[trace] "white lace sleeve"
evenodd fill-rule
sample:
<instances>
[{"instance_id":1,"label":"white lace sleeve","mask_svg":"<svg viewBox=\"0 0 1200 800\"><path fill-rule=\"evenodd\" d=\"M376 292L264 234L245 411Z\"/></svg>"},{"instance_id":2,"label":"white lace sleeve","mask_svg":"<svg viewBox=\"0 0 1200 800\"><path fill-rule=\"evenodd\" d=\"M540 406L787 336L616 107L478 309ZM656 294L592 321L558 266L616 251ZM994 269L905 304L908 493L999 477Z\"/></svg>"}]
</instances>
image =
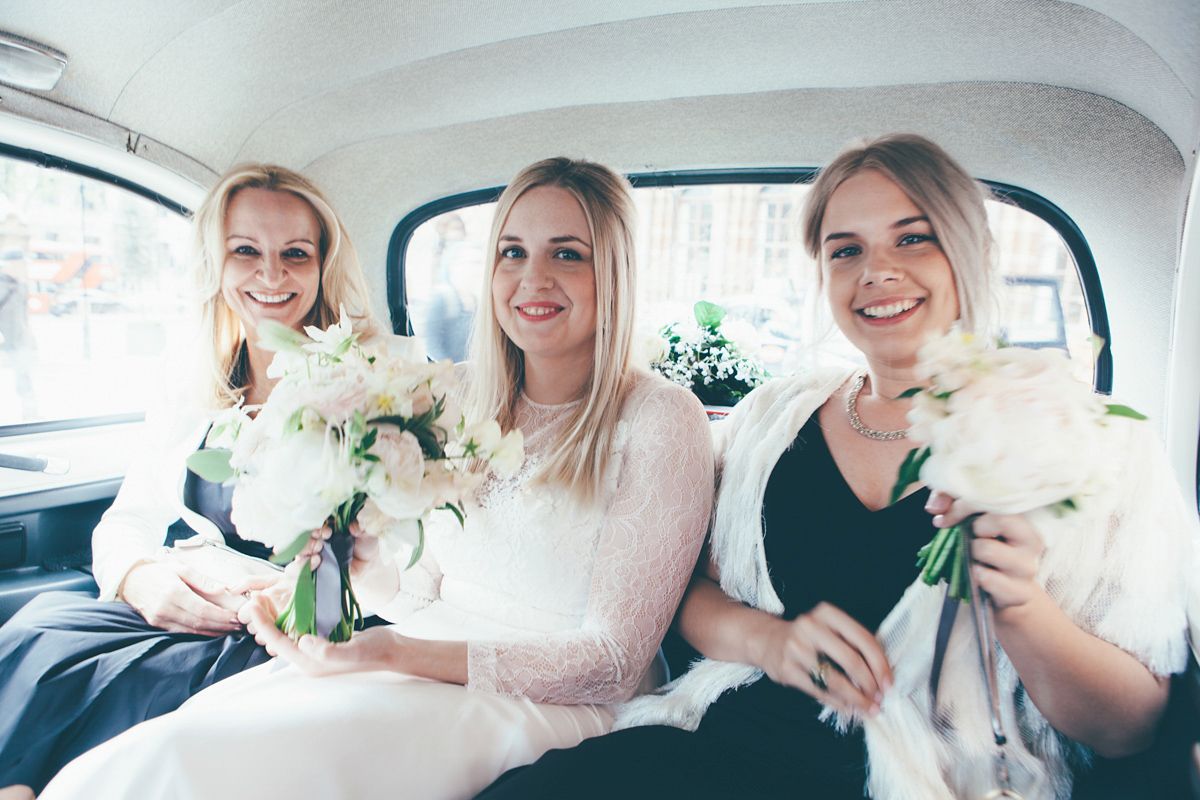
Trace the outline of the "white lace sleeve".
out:
<instances>
[{"instance_id":1,"label":"white lace sleeve","mask_svg":"<svg viewBox=\"0 0 1200 800\"><path fill-rule=\"evenodd\" d=\"M680 387L655 381L654 388L632 415L632 428L622 459L618 485L603 526L591 578L586 616L579 628L516 641L472 641L468 643L468 689L562 704L619 702L630 698L657 651L694 567L709 518L713 489L713 454L706 415L695 397Z\"/></svg>"}]
</instances>

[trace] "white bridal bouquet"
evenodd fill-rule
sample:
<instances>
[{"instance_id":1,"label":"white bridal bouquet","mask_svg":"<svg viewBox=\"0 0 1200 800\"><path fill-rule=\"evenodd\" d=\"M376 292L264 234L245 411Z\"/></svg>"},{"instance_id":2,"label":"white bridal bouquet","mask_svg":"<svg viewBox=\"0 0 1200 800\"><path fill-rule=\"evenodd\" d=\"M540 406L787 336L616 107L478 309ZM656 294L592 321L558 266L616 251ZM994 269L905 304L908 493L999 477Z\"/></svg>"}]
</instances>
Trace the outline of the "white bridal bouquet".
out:
<instances>
[{"instance_id":1,"label":"white bridal bouquet","mask_svg":"<svg viewBox=\"0 0 1200 800\"><path fill-rule=\"evenodd\" d=\"M287 563L303 550L314 531L328 525L332 532L316 576L305 561L291 602L276 622L280 629L294 637L313 632L335 641L348 640L362 615L347 577L353 546L349 525L357 520L363 534L381 538L381 552L392 555L410 546L409 567L419 558L424 545L423 521L432 509L449 509L463 520L462 500L483 476L465 467L475 458L502 472L513 473L523 461L523 437L518 429L504 436L494 419L468 424L450 395L455 381L453 363L412 362L361 346L343 312L341 321L325 330L307 326L304 334L268 321L258 327L263 344L277 352L267 375L280 380L253 419L241 405L223 412L213 423L204 448L187 459L189 468L211 482L233 482L232 519L242 537L260 541L275 550L272 562ZM340 573L340 586L320 578L323 571L330 579Z\"/></svg>"},{"instance_id":2,"label":"white bridal bouquet","mask_svg":"<svg viewBox=\"0 0 1200 800\"><path fill-rule=\"evenodd\" d=\"M892 503L916 480L961 499L983 512L1013 514L1048 507L1062 514L1113 487L1118 476L1106 445L1108 415L1146 419L1126 406L1108 404L1070 375L1067 356L1056 350L1013 347L985 348L977 338L954 331L919 350L919 377L933 382L929 389L911 389L902 396L912 396L915 402L909 414L909 438L917 446L903 462L892 495ZM963 544L967 531L962 525L940 530L918 554L923 581L931 586L945 579L954 598L968 601L970 586Z\"/></svg>"},{"instance_id":3,"label":"white bridal bouquet","mask_svg":"<svg viewBox=\"0 0 1200 800\"><path fill-rule=\"evenodd\" d=\"M692 390L703 403L711 405L733 405L768 377L759 359L750 354L753 350L751 343L758 334L747 322L731 321L723 325L726 312L721 306L701 300L694 307L695 324L686 322L672 323L661 328L652 345L651 367L668 379Z\"/></svg>"}]
</instances>

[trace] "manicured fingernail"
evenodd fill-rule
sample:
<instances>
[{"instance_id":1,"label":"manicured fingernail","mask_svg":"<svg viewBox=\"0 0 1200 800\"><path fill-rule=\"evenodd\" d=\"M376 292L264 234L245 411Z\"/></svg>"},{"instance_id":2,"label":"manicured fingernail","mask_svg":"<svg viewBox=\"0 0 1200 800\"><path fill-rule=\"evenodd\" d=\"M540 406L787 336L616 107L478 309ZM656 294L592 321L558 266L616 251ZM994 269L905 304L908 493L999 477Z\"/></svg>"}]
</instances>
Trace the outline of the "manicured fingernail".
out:
<instances>
[{"instance_id":1,"label":"manicured fingernail","mask_svg":"<svg viewBox=\"0 0 1200 800\"><path fill-rule=\"evenodd\" d=\"M877 704L872 704L868 711L868 714L873 717L881 713L881 707Z\"/></svg>"},{"instance_id":2,"label":"manicured fingernail","mask_svg":"<svg viewBox=\"0 0 1200 800\"><path fill-rule=\"evenodd\" d=\"M944 515L938 514L932 517L932 523L934 527L939 527L939 528L944 526Z\"/></svg>"}]
</instances>

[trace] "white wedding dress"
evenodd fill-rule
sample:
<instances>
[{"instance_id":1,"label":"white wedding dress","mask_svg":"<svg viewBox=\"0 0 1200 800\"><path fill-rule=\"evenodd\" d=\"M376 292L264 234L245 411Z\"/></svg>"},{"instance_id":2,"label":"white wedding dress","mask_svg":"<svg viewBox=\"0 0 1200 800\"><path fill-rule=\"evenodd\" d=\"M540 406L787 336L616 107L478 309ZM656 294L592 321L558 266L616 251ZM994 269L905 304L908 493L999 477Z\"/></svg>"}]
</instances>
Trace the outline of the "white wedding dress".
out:
<instances>
[{"instance_id":1,"label":"white wedding dress","mask_svg":"<svg viewBox=\"0 0 1200 800\"><path fill-rule=\"evenodd\" d=\"M569 747L610 729L609 704L627 699L643 684L698 556L711 505L713 459L707 421L697 401L685 390L656 377L639 376L622 415L599 503L583 511L560 490L530 486L526 480L575 406L542 406L521 398L516 422L525 435L527 462L514 479L487 478L469 509L465 529L443 520L427 527L427 550L418 566L403 574L401 595L379 611L399 632L418 638L468 641L468 685L463 686L381 672L309 679L292 666L275 670L270 662L200 692L181 709L141 724L70 763L40 796L41 800L115 798L205 800L321 798L331 800L471 798L507 769L532 762L548 749Z\"/></svg>"}]
</instances>

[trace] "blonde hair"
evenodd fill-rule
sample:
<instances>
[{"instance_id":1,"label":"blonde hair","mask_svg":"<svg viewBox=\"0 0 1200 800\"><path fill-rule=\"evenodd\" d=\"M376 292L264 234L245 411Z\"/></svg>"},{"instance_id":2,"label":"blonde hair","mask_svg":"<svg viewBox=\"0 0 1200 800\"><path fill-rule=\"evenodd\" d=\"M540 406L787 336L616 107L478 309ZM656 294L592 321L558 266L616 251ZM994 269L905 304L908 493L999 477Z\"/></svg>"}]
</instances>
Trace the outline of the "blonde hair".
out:
<instances>
[{"instance_id":1,"label":"blonde hair","mask_svg":"<svg viewBox=\"0 0 1200 800\"><path fill-rule=\"evenodd\" d=\"M541 161L522 169L499 197L490 235L482 298L473 329L470 350L472 373L466 405L475 418L496 417L506 432L513 427L517 400L523 387L524 355L499 326L491 299L491 284L499 252L499 236L513 206L526 191L538 186L554 186L569 192L581 206L591 235L596 303L596 331L591 372L581 394L582 400L532 480L566 488L576 500L587 505L595 499L610 456L610 449L621 409L630 388L635 296L635 259L634 226L636 215L629 182L603 165L560 157Z\"/></svg>"},{"instance_id":2,"label":"blonde hair","mask_svg":"<svg viewBox=\"0 0 1200 800\"><path fill-rule=\"evenodd\" d=\"M225 301L220 288L226 255L225 232L226 214L233 198L240 190L255 188L294 194L307 202L314 212L320 231L318 247L321 266L321 281L317 299L305 323L324 328L338 321L339 307L344 307L354 329L365 338L375 334L377 327L369 308L365 281L353 246L342 221L323 194L305 177L284 167L254 163L234 166L221 177L194 214L194 280L201 311L202 383L205 404L211 408L225 408L236 404L248 389L245 358L245 336L239 319Z\"/></svg>"},{"instance_id":3,"label":"blonde hair","mask_svg":"<svg viewBox=\"0 0 1200 800\"><path fill-rule=\"evenodd\" d=\"M845 180L864 170L876 170L895 182L926 216L952 269L960 308L960 322L964 330L981 335L992 334L998 315L998 285L993 255L994 241L989 227L984 202L989 190L971 176L937 144L917 134L893 134L870 140L859 140L849 143L816 178L801 210L801 225L807 251L817 262L821 261L820 233L825 211L832 194Z\"/></svg>"}]
</instances>

